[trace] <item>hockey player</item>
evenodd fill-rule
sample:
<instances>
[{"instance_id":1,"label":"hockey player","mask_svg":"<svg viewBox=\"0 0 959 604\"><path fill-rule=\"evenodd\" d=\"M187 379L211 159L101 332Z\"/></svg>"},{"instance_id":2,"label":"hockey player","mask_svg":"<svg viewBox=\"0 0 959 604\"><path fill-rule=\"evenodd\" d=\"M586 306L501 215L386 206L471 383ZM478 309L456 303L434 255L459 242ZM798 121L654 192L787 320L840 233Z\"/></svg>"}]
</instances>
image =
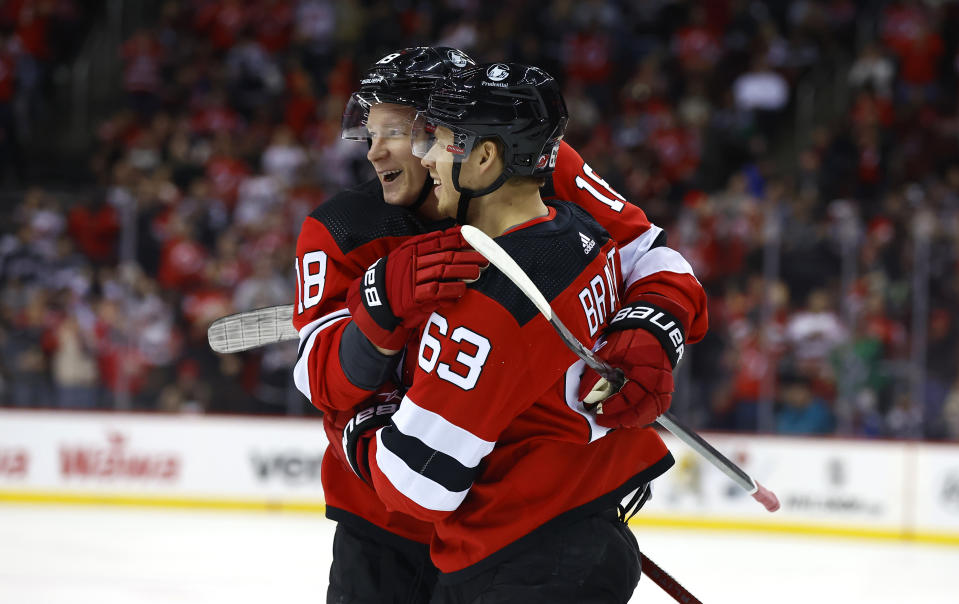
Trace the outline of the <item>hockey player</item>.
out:
<instances>
[{"instance_id":1,"label":"hockey player","mask_svg":"<svg viewBox=\"0 0 959 604\"><path fill-rule=\"evenodd\" d=\"M387 507L435 524L430 556L441 573L432 603L628 601L640 577L639 549L618 505L630 492L640 492L674 462L659 435L649 426L611 430L597 424L578 398L583 362L565 347L549 323L502 273L491 267L471 283L458 301L421 315L420 338L412 384L398 405L361 412L345 426L342 441L334 442L359 478L372 485ZM545 176L552 172L568 117L556 81L540 69L520 64L488 64L453 74L431 92L428 110L418 115L413 148L431 174L438 213L476 227L496 238L538 286L568 329L587 346L595 345L621 303L623 285L619 252L609 234L579 206L562 200L545 205L539 192ZM351 287L347 302L355 324L373 342L404 319L391 315L398 274L379 269L382 259ZM661 323L678 327L682 322L664 307L655 307ZM668 344L667 356L676 361L685 337ZM436 239L431 234L413 241Z\"/></svg>"},{"instance_id":2,"label":"hockey player","mask_svg":"<svg viewBox=\"0 0 959 604\"><path fill-rule=\"evenodd\" d=\"M397 349L409 334L402 325L375 341L386 345L378 349L357 329L345 304L346 290L377 259L388 256L411 236L447 227L451 221L438 221L437 200L425 169L409 151L409 129L416 108L423 109L430 87L447 72L473 64L467 56L450 48L415 48L389 54L372 67L344 116L344 136L370 141L369 158L377 173L377 179L336 195L306 218L298 242L296 269L299 281L294 322L301 334L300 356L294 372L298 388L326 413L325 424L332 439L337 438L358 405L366 409L371 401L394 405L403 390L395 385L397 359L382 352ZM329 517L338 522L328 602L428 601L433 582L425 544L432 534L432 525L396 512L388 512L371 489L354 475L335 454L324 458L323 473ZM621 244L628 299L635 301L654 296L675 307L691 343L701 338L706 328L705 297L688 264L664 244L664 233L647 221L643 212L620 197L565 143L560 145L555 171L543 194L573 200L589 210ZM667 405L672 384L665 351L650 333L640 328L611 333L603 353L630 373L632 388L647 388L639 395L627 390L605 402L599 422L612 426L648 421ZM588 371L580 387L587 392L598 377ZM460 247L461 239L446 239L448 251ZM416 250L405 249L408 258L413 259Z\"/></svg>"},{"instance_id":3,"label":"hockey player","mask_svg":"<svg viewBox=\"0 0 959 604\"><path fill-rule=\"evenodd\" d=\"M303 224L297 243L296 272L299 284L293 322L300 333L300 354L293 373L296 385L324 415L324 424L331 441L341 438L343 425L353 417L355 405L397 404L402 392L396 372L399 357L381 354L352 323L345 302L348 286L363 276L370 264L392 251L396 263L402 243L412 236L449 227L447 222L436 223L435 200L427 172L410 150L411 126L417 110L425 109L431 87L452 71L475 64L464 52L445 47L416 47L390 53L375 63L361 81L361 88L350 98L343 116L342 137L369 143L368 158L376 172L376 178L338 194L314 210ZM321 466L328 518L337 522L327 598L328 604L428 603L435 583L436 571L429 558L428 544L433 532L432 525L402 513L388 512L373 490L350 471L345 459L327 453ZM405 348L407 335L400 327L386 343L396 349ZM406 248L405 265L415 262L415 249ZM419 307L426 308L427 300L419 299ZM455 248L464 246L458 239Z\"/></svg>"}]
</instances>

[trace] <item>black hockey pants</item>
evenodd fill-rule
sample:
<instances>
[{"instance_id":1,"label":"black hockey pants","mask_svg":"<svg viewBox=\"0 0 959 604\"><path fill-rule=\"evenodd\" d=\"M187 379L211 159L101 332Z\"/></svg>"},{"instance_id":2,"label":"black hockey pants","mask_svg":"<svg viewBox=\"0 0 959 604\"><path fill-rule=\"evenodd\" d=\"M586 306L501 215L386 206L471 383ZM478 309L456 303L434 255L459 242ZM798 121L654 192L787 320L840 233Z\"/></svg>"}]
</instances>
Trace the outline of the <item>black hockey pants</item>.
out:
<instances>
[{"instance_id":1,"label":"black hockey pants","mask_svg":"<svg viewBox=\"0 0 959 604\"><path fill-rule=\"evenodd\" d=\"M366 534L338 522L334 537L333 554L327 598L327 604L428 604L436 582L437 571L430 561L428 546L385 533L381 535Z\"/></svg>"},{"instance_id":2,"label":"black hockey pants","mask_svg":"<svg viewBox=\"0 0 959 604\"><path fill-rule=\"evenodd\" d=\"M478 575L459 583L447 584L441 580L437 586L430 604L497 604L504 603L527 604L626 604L637 586L640 575L640 553L634 535L613 509L553 530L534 546L523 550Z\"/></svg>"}]
</instances>

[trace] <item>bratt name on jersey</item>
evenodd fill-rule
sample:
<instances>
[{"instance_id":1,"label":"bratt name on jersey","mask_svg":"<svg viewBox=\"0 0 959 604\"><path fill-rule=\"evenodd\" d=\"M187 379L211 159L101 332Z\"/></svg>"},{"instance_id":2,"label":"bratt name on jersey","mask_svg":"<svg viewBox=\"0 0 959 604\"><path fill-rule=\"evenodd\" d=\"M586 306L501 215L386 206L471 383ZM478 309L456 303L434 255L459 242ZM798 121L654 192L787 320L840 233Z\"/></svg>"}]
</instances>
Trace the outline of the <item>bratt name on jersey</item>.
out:
<instances>
[{"instance_id":1,"label":"bratt name on jersey","mask_svg":"<svg viewBox=\"0 0 959 604\"><path fill-rule=\"evenodd\" d=\"M582 306L589 329L590 337L594 336L605 323L608 315L620 305L617 283L616 250L612 249L607 254L603 271L594 275L590 280L588 285L579 292L578 296Z\"/></svg>"}]
</instances>

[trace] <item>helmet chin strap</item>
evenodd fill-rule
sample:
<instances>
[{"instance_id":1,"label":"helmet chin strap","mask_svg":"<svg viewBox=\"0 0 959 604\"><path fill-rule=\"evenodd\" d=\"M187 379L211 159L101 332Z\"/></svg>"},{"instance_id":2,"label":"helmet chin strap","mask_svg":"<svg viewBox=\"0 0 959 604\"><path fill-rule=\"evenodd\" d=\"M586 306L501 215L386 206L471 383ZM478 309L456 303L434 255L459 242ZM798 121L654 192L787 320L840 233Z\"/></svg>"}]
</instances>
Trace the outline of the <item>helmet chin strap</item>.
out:
<instances>
[{"instance_id":1,"label":"helmet chin strap","mask_svg":"<svg viewBox=\"0 0 959 604\"><path fill-rule=\"evenodd\" d=\"M512 170L506 166L494 182L482 189L477 190L461 187L459 183L459 178L461 166L461 162L454 162L452 167L453 185L454 189L459 193L459 197L457 208L456 223L462 225L467 225L467 215L470 202L475 197L480 197L488 194L500 188L512 174Z\"/></svg>"},{"instance_id":2,"label":"helmet chin strap","mask_svg":"<svg viewBox=\"0 0 959 604\"><path fill-rule=\"evenodd\" d=\"M413 212L423 205L432 189L432 180L427 172L427 174L422 187L416 199L408 208Z\"/></svg>"}]
</instances>

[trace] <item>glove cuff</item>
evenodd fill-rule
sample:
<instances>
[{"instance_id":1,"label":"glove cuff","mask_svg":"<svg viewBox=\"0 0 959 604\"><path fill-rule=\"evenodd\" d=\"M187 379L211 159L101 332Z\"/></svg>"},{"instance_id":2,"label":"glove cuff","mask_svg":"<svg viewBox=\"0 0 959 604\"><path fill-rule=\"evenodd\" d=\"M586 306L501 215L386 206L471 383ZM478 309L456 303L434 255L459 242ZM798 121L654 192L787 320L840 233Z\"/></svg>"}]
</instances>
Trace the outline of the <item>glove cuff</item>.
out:
<instances>
[{"instance_id":1,"label":"glove cuff","mask_svg":"<svg viewBox=\"0 0 959 604\"><path fill-rule=\"evenodd\" d=\"M400 324L400 319L395 316L389 305L386 287L386 273L387 261L385 257L377 260L365 271L360 287L361 301L367 313L379 327L387 331L394 331Z\"/></svg>"},{"instance_id":2,"label":"glove cuff","mask_svg":"<svg viewBox=\"0 0 959 604\"><path fill-rule=\"evenodd\" d=\"M680 320L673 314L663 307L643 301L630 303L622 307L611 319L606 330L607 334L618 331L634 329L642 329L649 332L659 341L665 352L673 370L683 357L685 346L685 330Z\"/></svg>"},{"instance_id":3,"label":"glove cuff","mask_svg":"<svg viewBox=\"0 0 959 604\"><path fill-rule=\"evenodd\" d=\"M366 447L360 452L360 442L365 436L369 436L376 430L389 424L392 416L399 408L399 403L380 403L361 410L354 415L343 429L342 444L345 455L352 470L358 477L370 484L370 474Z\"/></svg>"},{"instance_id":4,"label":"glove cuff","mask_svg":"<svg viewBox=\"0 0 959 604\"><path fill-rule=\"evenodd\" d=\"M375 284L383 284L383 275L375 276L377 268L385 265L385 259L380 259L367 270L364 277L354 280L347 293L347 305L352 315L352 320L372 344L388 350L402 350L410 336L409 330L401 326L400 321L393 314L386 299L385 292L382 288L378 288ZM384 327L384 325L393 325L393 327Z\"/></svg>"}]
</instances>

